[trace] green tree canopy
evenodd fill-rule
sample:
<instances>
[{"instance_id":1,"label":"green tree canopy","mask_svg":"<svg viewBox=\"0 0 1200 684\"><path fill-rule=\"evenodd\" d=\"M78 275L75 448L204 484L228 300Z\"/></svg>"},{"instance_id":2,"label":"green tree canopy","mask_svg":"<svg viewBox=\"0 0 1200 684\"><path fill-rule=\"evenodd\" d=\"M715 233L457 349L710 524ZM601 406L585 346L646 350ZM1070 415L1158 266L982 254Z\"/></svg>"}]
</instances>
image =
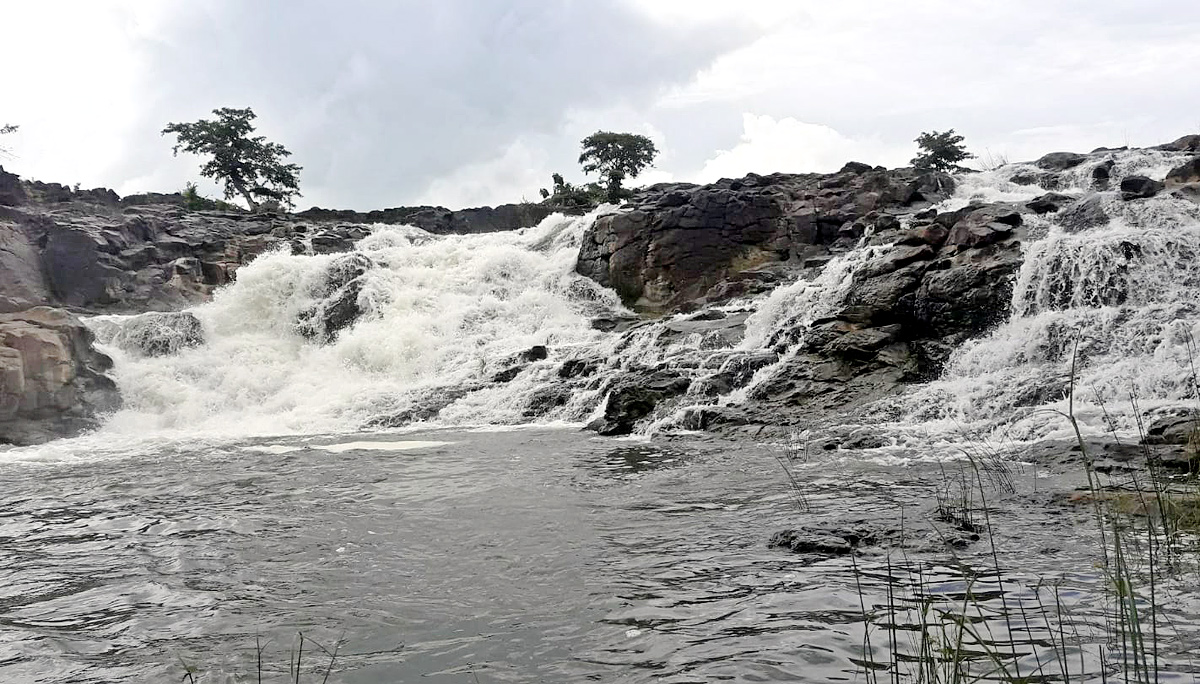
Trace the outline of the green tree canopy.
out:
<instances>
[{"instance_id":1,"label":"green tree canopy","mask_svg":"<svg viewBox=\"0 0 1200 684\"><path fill-rule=\"evenodd\" d=\"M201 175L223 182L225 199L241 196L252 210L257 209L263 200L272 201L288 207L292 206L292 198L298 194L298 176L301 166L282 162L291 153L278 143L269 142L262 136L250 137L254 131L253 120L257 117L250 108L241 109L221 108L213 110L216 120L202 120L190 123L169 123L161 132L175 134L177 139L172 151L177 155L180 151L212 157L201 167Z\"/></svg>"},{"instance_id":2,"label":"green tree canopy","mask_svg":"<svg viewBox=\"0 0 1200 684\"><path fill-rule=\"evenodd\" d=\"M921 133L915 140L921 150L910 162L915 169L922 172L944 172L964 170L958 163L976 156L967 152L962 143L964 139L962 135L957 135L953 129L943 132L934 131Z\"/></svg>"},{"instance_id":3,"label":"green tree canopy","mask_svg":"<svg viewBox=\"0 0 1200 684\"><path fill-rule=\"evenodd\" d=\"M614 202L623 198L622 182L627 178L634 178L651 165L658 152L652 141L645 136L635 134L598 131L582 140L583 152L578 159L585 173L599 173L606 188L608 200Z\"/></svg>"}]
</instances>

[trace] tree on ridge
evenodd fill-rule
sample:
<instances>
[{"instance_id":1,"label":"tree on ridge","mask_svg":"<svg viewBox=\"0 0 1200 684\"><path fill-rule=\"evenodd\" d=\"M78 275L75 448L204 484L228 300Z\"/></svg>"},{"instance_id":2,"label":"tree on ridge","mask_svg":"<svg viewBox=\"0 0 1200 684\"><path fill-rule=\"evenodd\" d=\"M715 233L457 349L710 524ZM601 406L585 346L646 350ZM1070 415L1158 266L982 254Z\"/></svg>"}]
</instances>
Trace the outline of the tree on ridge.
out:
<instances>
[{"instance_id":1,"label":"tree on ridge","mask_svg":"<svg viewBox=\"0 0 1200 684\"><path fill-rule=\"evenodd\" d=\"M608 201L613 202L619 201L629 194L621 188L625 178L634 178L651 165L658 152L654 144L648 137L636 134L598 131L582 140L583 152L578 159L585 173L598 172L605 187Z\"/></svg>"},{"instance_id":2,"label":"tree on ridge","mask_svg":"<svg viewBox=\"0 0 1200 684\"><path fill-rule=\"evenodd\" d=\"M298 177L302 167L283 162L291 153L280 144L268 141L262 136L250 136L254 131L253 119L257 118L251 109L220 108L212 110L217 118L213 120L202 119L191 123L170 123L162 130L162 134L174 133L177 141L172 150L176 156L180 151L212 157L201 167L201 175L222 181L225 199L241 196L251 210L257 210L265 201L288 207L292 206L292 198L299 194Z\"/></svg>"}]
</instances>

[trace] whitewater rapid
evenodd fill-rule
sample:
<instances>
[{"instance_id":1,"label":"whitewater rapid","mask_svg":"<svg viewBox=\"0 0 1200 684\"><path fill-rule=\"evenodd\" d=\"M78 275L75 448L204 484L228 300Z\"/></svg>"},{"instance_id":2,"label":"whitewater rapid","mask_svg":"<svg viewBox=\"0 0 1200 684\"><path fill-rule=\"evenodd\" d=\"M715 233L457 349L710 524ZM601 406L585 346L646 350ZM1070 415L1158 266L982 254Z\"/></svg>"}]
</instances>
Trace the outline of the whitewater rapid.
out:
<instances>
[{"instance_id":1,"label":"whitewater rapid","mask_svg":"<svg viewBox=\"0 0 1200 684\"><path fill-rule=\"evenodd\" d=\"M631 368L669 367L694 379L690 393L658 410L642 433L681 429L688 407L744 404L755 387L792 360L802 343L793 334L812 321L835 313L853 287L856 272L889 247L869 244L869 234L856 249L834 257L817 276L784 284L764 295L725 303L714 310L745 327L698 326L690 313L640 322L611 291L574 272L580 241L596 216L610 207L583 217L551 216L534 228L504 233L438 236L410 227L377 225L353 250L371 262L357 300L363 316L327 344L302 336L296 317L320 300L326 272L342 255L295 255L282 251L263 255L239 271L237 281L191 312L201 321L206 342L168 356L146 357L110 344L101 347L115 358L114 375L126 407L108 418L96 437L104 439L205 439L328 434L416 426L582 425L601 412L610 381ZM895 444L951 443L965 436L1023 441L1068 434L1062 415L1074 356L1077 413L1090 433L1135 428L1133 404L1150 411L1193 400L1192 370L1200 293L1200 206L1169 195L1128 203L1112 190L1094 196L1110 220L1086 229L1060 223L1060 215L1024 215L1030 238L1023 244L1024 262L1015 279L1010 321L956 350L941 378L867 410L871 425ZM1015 164L960 177L955 195L936 208L947 212L977 201L1025 203L1046 190L1010 181L1036 168ZM703 380L749 354L777 354L747 385L718 396L702 394ZM1177 160L1167 153L1139 150L1112 152L1111 185L1134 173L1161 179ZM572 359L595 368L595 376L570 385L569 395L532 412L529 408L565 387L562 369ZM1079 198L1091 193L1093 160L1062 174L1058 192ZM519 358L536 345L550 349L549 358ZM617 331L594 324L596 319L625 320ZM111 327L122 317L92 319ZM513 371L506 382L494 381L505 370Z\"/></svg>"}]
</instances>

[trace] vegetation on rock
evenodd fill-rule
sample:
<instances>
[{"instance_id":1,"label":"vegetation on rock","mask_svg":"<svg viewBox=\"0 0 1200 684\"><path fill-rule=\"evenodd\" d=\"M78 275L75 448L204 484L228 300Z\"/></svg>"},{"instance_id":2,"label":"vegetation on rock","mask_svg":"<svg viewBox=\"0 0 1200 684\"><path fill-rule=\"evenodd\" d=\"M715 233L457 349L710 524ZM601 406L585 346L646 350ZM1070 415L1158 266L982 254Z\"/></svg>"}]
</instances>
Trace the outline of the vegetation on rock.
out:
<instances>
[{"instance_id":1,"label":"vegetation on rock","mask_svg":"<svg viewBox=\"0 0 1200 684\"><path fill-rule=\"evenodd\" d=\"M953 128L943 132L934 131L921 133L915 140L921 150L910 162L915 169L921 172L948 172L966 170L958 163L976 157L965 149L963 136L956 134Z\"/></svg>"},{"instance_id":2,"label":"vegetation on rock","mask_svg":"<svg viewBox=\"0 0 1200 684\"><path fill-rule=\"evenodd\" d=\"M650 165L659 152L652 141L645 136L635 134L598 131L582 140L583 151L578 160L585 173L599 173L609 202L617 202L629 195L621 186L625 178L634 178Z\"/></svg>"},{"instance_id":3,"label":"vegetation on rock","mask_svg":"<svg viewBox=\"0 0 1200 684\"><path fill-rule=\"evenodd\" d=\"M256 210L266 202L288 207L292 206L292 198L299 194L298 175L302 167L282 161L292 154L279 143L269 142L262 136L250 136L254 131L253 120L256 116L250 108L241 109L221 108L212 111L218 117L214 120L203 119L189 123L170 123L163 129L162 134L174 134L178 140L172 151L177 155L181 151L212 157L201 168L201 175L223 182L225 200L241 196L252 210Z\"/></svg>"}]
</instances>

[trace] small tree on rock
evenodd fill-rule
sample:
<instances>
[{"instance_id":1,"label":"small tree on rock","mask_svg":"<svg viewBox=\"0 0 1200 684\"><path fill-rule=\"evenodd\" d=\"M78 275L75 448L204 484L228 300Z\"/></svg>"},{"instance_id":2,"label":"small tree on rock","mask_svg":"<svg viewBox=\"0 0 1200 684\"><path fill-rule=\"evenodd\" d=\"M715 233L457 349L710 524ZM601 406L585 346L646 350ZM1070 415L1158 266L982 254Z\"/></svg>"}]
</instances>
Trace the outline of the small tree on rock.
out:
<instances>
[{"instance_id":1,"label":"small tree on rock","mask_svg":"<svg viewBox=\"0 0 1200 684\"><path fill-rule=\"evenodd\" d=\"M629 194L622 189L622 182L627 178L634 178L651 165L658 152L652 141L645 136L628 133L615 133L603 131L598 131L582 140L583 152L578 159L585 173L598 172L605 187L608 201L615 203Z\"/></svg>"},{"instance_id":2,"label":"small tree on rock","mask_svg":"<svg viewBox=\"0 0 1200 684\"><path fill-rule=\"evenodd\" d=\"M915 169L921 172L945 172L966 170L958 162L976 157L967 151L962 143L964 139L962 135L957 135L953 129L943 132L924 132L914 139L922 151L915 157L910 162Z\"/></svg>"},{"instance_id":3,"label":"small tree on rock","mask_svg":"<svg viewBox=\"0 0 1200 684\"><path fill-rule=\"evenodd\" d=\"M278 143L269 142L262 136L251 136L255 129L251 121L257 117L250 108L241 109L221 108L212 111L218 117L214 120L203 119L190 123L170 123L162 130L162 134L175 133L177 140L172 152L177 155L180 151L212 157L201 167L201 175L223 182L225 199L241 196L252 210L257 210L264 201L290 207L294 196L298 194L298 176L301 166L282 162L291 153Z\"/></svg>"}]
</instances>

